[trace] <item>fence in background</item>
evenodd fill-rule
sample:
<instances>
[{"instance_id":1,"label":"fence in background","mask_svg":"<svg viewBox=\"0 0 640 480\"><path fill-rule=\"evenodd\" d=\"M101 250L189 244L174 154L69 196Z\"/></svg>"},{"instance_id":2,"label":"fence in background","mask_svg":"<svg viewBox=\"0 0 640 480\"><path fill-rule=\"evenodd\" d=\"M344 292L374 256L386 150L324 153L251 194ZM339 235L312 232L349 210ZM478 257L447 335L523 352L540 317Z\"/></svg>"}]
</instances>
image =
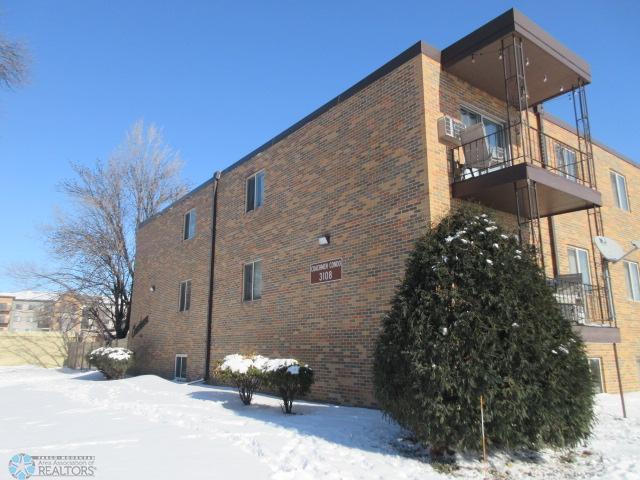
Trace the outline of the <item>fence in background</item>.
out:
<instances>
[{"instance_id":1,"label":"fence in background","mask_svg":"<svg viewBox=\"0 0 640 480\"><path fill-rule=\"evenodd\" d=\"M63 367L63 366L75 369L82 369L89 368L85 355L93 349L104 345L104 341L99 337L91 337L80 340L63 335L58 332L22 332L0 331L0 366L36 365L46 368ZM111 346L127 347L127 339L112 341Z\"/></svg>"}]
</instances>

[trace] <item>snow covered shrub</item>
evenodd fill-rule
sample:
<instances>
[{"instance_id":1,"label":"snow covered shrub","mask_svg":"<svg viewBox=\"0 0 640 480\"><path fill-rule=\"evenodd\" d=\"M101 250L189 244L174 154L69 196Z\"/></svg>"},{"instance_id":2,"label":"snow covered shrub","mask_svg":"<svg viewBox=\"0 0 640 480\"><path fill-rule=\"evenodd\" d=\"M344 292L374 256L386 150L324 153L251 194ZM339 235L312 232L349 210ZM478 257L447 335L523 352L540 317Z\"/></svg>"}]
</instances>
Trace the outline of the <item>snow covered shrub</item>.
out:
<instances>
[{"instance_id":1,"label":"snow covered shrub","mask_svg":"<svg viewBox=\"0 0 640 480\"><path fill-rule=\"evenodd\" d=\"M250 405L253 395L261 383L264 377L264 367L268 359L258 355L250 356L246 356L238 354L233 354L225 357L222 363L216 369L216 375L223 380L229 381L233 383L237 386L240 398L244 405Z\"/></svg>"},{"instance_id":2,"label":"snow covered shrub","mask_svg":"<svg viewBox=\"0 0 640 480\"><path fill-rule=\"evenodd\" d=\"M306 365L300 365L295 359L273 359L268 361L264 367L266 378L268 383L274 390L278 392L283 401L283 411L288 414L292 413L293 402L295 399L308 393L313 382L313 371Z\"/></svg>"},{"instance_id":3,"label":"snow covered shrub","mask_svg":"<svg viewBox=\"0 0 640 480\"><path fill-rule=\"evenodd\" d=\"M374 369L376 395L382 409L400 424L414 432L417 438L428 444L436 455L451 447L478 448L481 436L479 403L481 394L485 401L485 430L490 443L507 447L570 447L589 436L593 421L593 390L583 343L562 314L531 248L519 244L516 236L507 232L487 214L469 208L452 212L418 241L407 262L405 277L394 296L376 347Z\"/></svg>"},{"instance_id":4,"label":"snow covered shrub","mask_svg":"<svg viewBox=\"0 0 640 480\"><path fill-rule=\"evenodd\" d=\"M106 379L119 379L124 378L125 372L133 365L134 359L133 351L120 347L99 347L88 354L88 360L90 365L94 366L105 375Z\"/></svg>"}]
</instances>

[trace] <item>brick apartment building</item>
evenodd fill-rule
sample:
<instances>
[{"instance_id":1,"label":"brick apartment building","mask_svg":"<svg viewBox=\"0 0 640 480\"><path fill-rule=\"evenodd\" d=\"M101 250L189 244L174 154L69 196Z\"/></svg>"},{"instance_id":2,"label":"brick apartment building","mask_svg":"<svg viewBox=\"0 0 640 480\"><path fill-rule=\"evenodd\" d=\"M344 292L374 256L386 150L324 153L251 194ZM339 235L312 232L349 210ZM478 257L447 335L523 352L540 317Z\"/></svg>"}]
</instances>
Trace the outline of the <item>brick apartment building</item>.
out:
<instances>
[{"instance_id":1,"label":"brick apartment building","mask_svg":"<svg viewBox=\"0 0 640 480\"><path fill-rule=\"evenodd\" d=\"M470 200L481 203L522 234L522 240L534 244L562 308L586 339L593 372L605 392L640 389L639 251L610 266L611 301L607 291L601 255L591 240L594 235L607 235L631 251L631 241L639 238L640 169L634 162L591 139L584 86L590 82L590 66L520 13L512 9L440 52L420 41L334 99L139 226L130 344L136 353L138 371L183 379L208 378L213 362L232 352L254 352L270 356L292 356L309 363L317 372L312 398L362 405L373 405L372 354L382 317L404 272L404 262L416 239L458 203ZM553 97L570 94L576 106L576 119L571 126L544 113L542 104Z\"/></svg>"}]
</instances>

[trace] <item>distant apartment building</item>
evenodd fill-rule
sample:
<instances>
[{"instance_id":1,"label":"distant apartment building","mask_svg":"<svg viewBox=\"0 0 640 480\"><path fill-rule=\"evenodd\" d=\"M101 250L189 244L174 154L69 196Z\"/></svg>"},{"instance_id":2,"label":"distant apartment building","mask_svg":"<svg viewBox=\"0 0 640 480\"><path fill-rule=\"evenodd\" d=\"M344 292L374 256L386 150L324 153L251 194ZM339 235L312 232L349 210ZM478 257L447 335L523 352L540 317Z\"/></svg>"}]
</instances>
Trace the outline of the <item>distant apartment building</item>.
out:
<instances>
[{"instance_id":1,"label":"distant apartment building","mask_svg":"<svg viewBox=\"0 0 640 480\"><path fill-rule=\"evenodd\" d=\"M40 292L27 290L10 293L0 293L0 329L17 332L54 331L69 333L99 333L102 327L95 322L89 314L88 309L93 303L91 298L69 293L61 294L50 292ZM107 326L111 324L106 318L103 323Z\"/></svg>"},{"instance_id":2,"label":"distant apartment building","mask_svg":"<svg viewBox=\"0 0 640 480\"><path fill-rule=\"evenodd\" d=\"M313 398L359 405L373 405L372 356L382 317L403 275L407 256L417 239L452 208L468 201L483 204L535 248L562 310L586 342L590 365L600 391L640 390L640 251L633 251L632 241L640 239L640 170L638 164L592 138L584 87L592 81L589 65L519 12L510 10L441 51L419 42L343 93L139 226L129 346L136 351L138 371L183 379L210 378L213 363L229 353L246 352L299 358L316 369ZM592 238L607 235L630 252L622 261L605 263ZM545 113L544 102L566 94L576 110L570 125ZM604 272L610 270L610 287Z\"/></svg>"}]
</instances>

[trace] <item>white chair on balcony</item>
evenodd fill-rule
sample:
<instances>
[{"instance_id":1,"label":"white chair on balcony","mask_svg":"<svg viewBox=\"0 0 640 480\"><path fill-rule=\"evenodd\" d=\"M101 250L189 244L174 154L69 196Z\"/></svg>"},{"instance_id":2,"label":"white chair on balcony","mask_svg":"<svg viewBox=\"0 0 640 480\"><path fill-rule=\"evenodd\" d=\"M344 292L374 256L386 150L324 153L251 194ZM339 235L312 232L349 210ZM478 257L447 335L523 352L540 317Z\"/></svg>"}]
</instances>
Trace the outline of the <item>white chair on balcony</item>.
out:
<instances>
[{"instance_id":1,"label":"white chair on balcony","mask_svg":"<svg viewBox=\"0 0 640 480\"><path fill-rule=\"evenodd\" d=\"M460 136L465 158L465 168L470 170L471 176L475 176L474 172L481 170L487 170L491 172L492 168L504 163L504 149L500 147L491 145L484 126L481 122L467 127L461 131Z\"/></svg>"}]
</instances>

